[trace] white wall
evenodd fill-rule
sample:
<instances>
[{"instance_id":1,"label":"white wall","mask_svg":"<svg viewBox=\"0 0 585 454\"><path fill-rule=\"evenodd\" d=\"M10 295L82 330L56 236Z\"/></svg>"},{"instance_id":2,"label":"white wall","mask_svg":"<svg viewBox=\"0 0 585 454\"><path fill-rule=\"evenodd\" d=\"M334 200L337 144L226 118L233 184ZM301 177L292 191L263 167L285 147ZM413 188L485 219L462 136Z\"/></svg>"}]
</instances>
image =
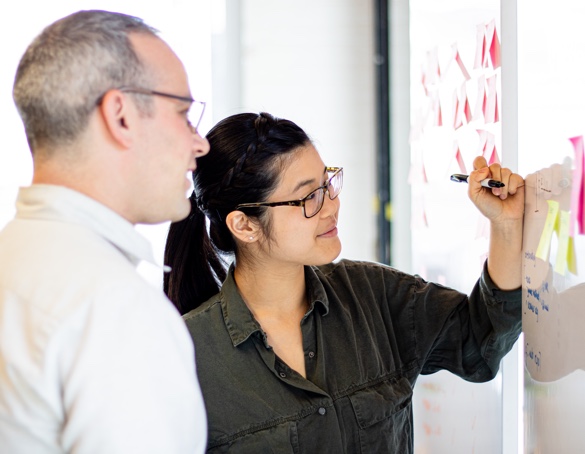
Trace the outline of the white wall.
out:
<instances>
[{"instance_id":1,"label":"white wall","mask_svg":"<svg viewBox=\"0 0 585 454\"><path fill-rule=\"evenodd\" d=\"M3 5L2 9L0 33L0 56L2 63L0 77L0 129L2 136L2 149L0 153L0 230L14 215L14 203L18 187L30 184L32 176L32 161L21 122L12 99L12 88L14 76L18 63L27 46L41 30L55 20L81 9L100 9L120 12L141 17L161 32L160 36L168 42L182 60L188 73L192 92L196 99L211 100L211 51L210 12L211 0L204 0L173 2L162 8L158 1L138 0L55 0L48 2L37 0L21 0ZM152 242L157 260L161 263L168 224L162 224L157 226L139 226L140 231ZM160 269L146 265L139 270L155 285L162 284L162 273ZM211 126L212 116L205 114L201 126L204 132Z\"/></svg>"}]
</instances>

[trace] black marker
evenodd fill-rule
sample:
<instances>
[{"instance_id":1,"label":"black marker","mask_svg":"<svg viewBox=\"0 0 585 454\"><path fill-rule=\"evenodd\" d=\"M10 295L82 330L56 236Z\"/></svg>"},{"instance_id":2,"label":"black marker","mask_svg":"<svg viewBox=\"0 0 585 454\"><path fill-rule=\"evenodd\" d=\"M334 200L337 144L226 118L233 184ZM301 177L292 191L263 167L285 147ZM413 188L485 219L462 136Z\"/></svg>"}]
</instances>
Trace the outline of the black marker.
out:
<instances>
[{"instance_id":1,"label":"black marker","mask_svg":"<svg viewBox=\"0 0 585 454\"><path fill-rule=\"evenodd\" d=\"M488 188L501 188L505 186L505 184L499 181L487 178L481 181L481 186ZM451 181L459 182L463 182L467 183L469 175L459 174L454 174L450 176Z\"/></svg>"}]
</instances>

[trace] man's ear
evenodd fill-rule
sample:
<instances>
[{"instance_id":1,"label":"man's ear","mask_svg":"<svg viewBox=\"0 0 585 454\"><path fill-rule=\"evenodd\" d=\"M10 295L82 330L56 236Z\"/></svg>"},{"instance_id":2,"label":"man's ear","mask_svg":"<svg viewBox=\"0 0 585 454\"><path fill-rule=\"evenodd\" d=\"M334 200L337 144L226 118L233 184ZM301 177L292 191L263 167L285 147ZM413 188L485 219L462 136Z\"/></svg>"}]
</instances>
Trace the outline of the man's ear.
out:
<instances>
[{"instance_id":1,"label":"man's ear","mask_svg":"<svg viewBox=\"0 0 585 454\"><path fill-rule=\"evenodd\" d=\"M137 112L135 106L125 94L119 90L112 89L105 94L98 108L103 120L104 125L112 139L124 148L129 148L133 143L132 129Z\"/></svg>"},{"instance_id":2,"label":"man's ear","mask_svg":"<svg viewBox=\"0 0 585 454\"><path fill-rule=\"evenodd\" d=\"M251 243L257 241L260 235L261 231L258 224L254 222L244 213L236 210L229 213L226 218L226 225L236 239L244 243Z\"/></svg>"}]
</instances>

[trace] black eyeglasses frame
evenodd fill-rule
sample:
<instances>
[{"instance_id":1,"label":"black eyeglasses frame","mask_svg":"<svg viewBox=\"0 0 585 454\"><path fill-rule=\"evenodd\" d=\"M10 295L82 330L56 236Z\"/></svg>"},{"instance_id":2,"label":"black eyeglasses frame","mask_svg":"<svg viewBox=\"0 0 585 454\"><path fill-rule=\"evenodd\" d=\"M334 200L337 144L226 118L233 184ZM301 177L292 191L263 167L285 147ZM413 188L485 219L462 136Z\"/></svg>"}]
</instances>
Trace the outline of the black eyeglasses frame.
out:
<instances>
[{"instance_id":1,"label":"black eyeglasses frame","mask_svg":"<svg viewBox=\"0 0 585 454\"><path fill-rule=\"evenodd\" d=\"M302 207L305 218L312 218L320 212L324 204L325 197L325 193L328 193L330 200L334 200L340 193L343 185L343 167L326 167L325 171L329 173L334 172L323 185L313 190L306 196L300 199L280 202L269 202L247 203L240 204L235 207L235 211L241 208L249 208L266 206L266 207L289 206L297 206ZM323 196L319 208L311 216L307 216L305 205L307 200L319 190L323 191ZM333 178L337 177L339 175L341 178L341 185L337 194L333 198L329 191L329 187Z\"/></svg>"},{"instance_id":2,"label":"black eyeglasses frame","mask_svg":"<svg viewBox=\"0 0 585 454\"><path fill-rule=\"evenodd\" d=\"M188 103L191 105L195 103L202 105L201 113L198 120L196 124L189 123L190 128L195 132L197 132L205 111L206 106L206 102L196 100L191 97L182 96L159 91L140 87L124 86L117 88L117 90L128 93L133 93L147 95L159 96L171 99L177 100ZM96 104L99 105L105 95L101 95Z\"/></svg>"}]
</instances>

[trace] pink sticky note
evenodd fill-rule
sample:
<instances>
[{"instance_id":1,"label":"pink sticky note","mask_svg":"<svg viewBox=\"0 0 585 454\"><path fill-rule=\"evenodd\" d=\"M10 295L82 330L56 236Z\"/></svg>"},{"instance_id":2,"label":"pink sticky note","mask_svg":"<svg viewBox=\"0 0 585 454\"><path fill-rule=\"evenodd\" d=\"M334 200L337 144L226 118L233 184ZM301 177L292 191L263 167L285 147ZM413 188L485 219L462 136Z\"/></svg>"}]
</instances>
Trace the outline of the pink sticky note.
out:
<instances>
[{"instance_id":1,"label":"pink sticky note","mask_svg":"<svg viewBox=\"0 0 585 454\"><path fill-rule=\"evenodd\" d=\"M578 215L577 213L579 229L579 234L585 234L585 186L584 188L585 180L585 156L582 155L582 159L579 166L580 167L578 171L581 176L579 184L580 189L579 190L580 195L578 205Z\"/></svg>"},{"instance_id":2,"label":"pink sticky note","mask_svg":"<svg viewBox=\"0 0 585 454\"><path fill-rule=\"evenodd\" d=\"M492 154L495 147L495 141L491 139L492 135L488 133L489 135L486 141L485 146L483 152L483 156L488 162L488 164L492 164L489 161L491 160Z\"/></svg>"},{"instance_id":3,"label":"pink sticky note","mask_svg":"<svg viewBox=\"0 0 585 454\"><path fill-rule=\"evenodd\" d=\"M496 163L501 163L495 146L495 135L487 131L485 131L486 136L486 140L483 151L483 155L489 165Z\"/></svg>"},{"instance_id":4,"label":"pink sticky note","mask_svg":"<svg viewBox=\"0 0 585 454\"><path fill-rule=\"evenodd\" d=\"M467 124L471 120L472 116L466 91L466 83L464 82L459 88L455 90L454 95L455 114L454 119L454 128L456 129L462 126L464 119Z\"/></svg>"},{"instance_id":5,"label":"pink sticky note","mask_svg":"<svg viewBox=\"0 0 585 454\"><path fill-rule=\"evenodd\" d=\"M585 212L584 175L585 157L583 136L577 136L569 139L572 143L574 148L575 157L572 184L571 203L571 210L569 232L570 237L574 237L574 226L578 223L579 230L579 234L585 234Z\"/></svg>"},{"instance_id":6,"label":"pink sticky note","mask_svg":"<svg viewBox=\"0 0 585 454\"><path fill-rule=\"evenodd\" d=\"M463 109L467 123L468 123L471 121L472 117L469 103L468 98L464 89L464 105Z\"/></svg>"},{"instance_id":7,"label":"pink sticky note","mask_svg":"<svg viewBox=\"0 0 585 454\"><path fill-rule=\"evenodd\" d=\"M494 23L493 35L490 47L490 50L489 50L493 68L495 69L501 67L501 54L500 43L496 28Z\"/></svg>"},{"instance_id":8,"label":"pink sticky note","mask_svg":"<svg viewBox=\"0 0 585 454\"><path fill-rule=\"evenodd\" d=\"M460 173L465 174L467 174L466 167L460 150L458 146L457 145L457 149L455 157L457 162L459 166Z\"/></svg>"},{"instance_id":9,"label":"pink sticky note","mask_svg":"<svg viewBox=\"0 0 585 454\"><path fill-rule=\"evenodd\" d=\"M431 105L433 116L433 125L438 126L442 126L443 122L442 121L442 111L440 101L440 97L438 92L436 92L431 95Z\"/></svg>"},{"instance_id":10,"label":"pink sticky note","mask_svg":"<svg viewBox=\"0 0 585 454\"><path fill-rule=\"evenodd\" d=\"M454 58L458 65L462 73L466 80L468 80L471 78L466 68L459 52L456 44L452 44L452 48L454 52Z\"/></svg>"},{"instance_id":11,"label":"pink sticky note","mask_svg":"<svg viewBox=\"0 0 585 454\"><path fill-rule=\"evenodd\" d=\"M488 25L484 25L484 37L485 35L484 44L483 54L482 67L485 68L489 68L489 50L491 43L491 39L493 35L489 29L489 23Z\"/></svg>"},{"instance_id":12,"label":"pink sticky note","mask_svg":"<svg viewBox=\"0 0 585 454\"><path fill-rule=\"evenodd\" d=\"M497 113L497 75L495 74L487 79L487 99L485 103L485 107L484 114L486 123L492 123L496 122L499 117Z\"/></svg>"},{"instance_id":13,"label":"pink sticky note","mask_svg":"<svg viewBox=\"0 0 585 454\"><path fill-rule=\"evenodd\" d=\"M484 58L486 45L485 40L485 28L484 24L479 24L476 28L476 47L474 64L473 68L476 69L481 68L484 60Z\"/></svg>"},{"instance_id":14,"label":"pink sticky note","mask_svg":"<svg viewBox=\"0 0 585 454\"><path fill-rule=\"evenodd\" d=\"M457 129L462 126L463 122L463 107L460 102L459 97L458 91L456 88L453 93L454 116L453 125L454 129Z\"/></svg>"},{"instance_id":15,"label":"pink sticky note","mask_svg":"<svg viewBox=\"0 0 585 454\"><path fill-rule=\"evenodd\" d=\"M495 163L501 164L501 162L496 148L494 144L494 146L491 152L490 157L488 161L488 165L491 165Z\"/></svg>"},{"instance_id":16,"label":"pink sticky note","mask_svg":"<svg viewBox=\"0 0 585 454\"><path fill-rule=\"evenodd\" d=\"M484 130L476 130L477 134L478 132L479 139L478 154L484 154L486 147L487 140L487 136L488 132Z\"/></svg>"},{"instance_id":17,"label":"pink sticky note","mask_svg":"<svg viewBox=\"0 0 585 454\"><path fill-rule=\"evenodd\" d=\"M485 75L482 75L477 78L477 93L475 106L472 119L475 121L482 119L484 110L485 88Z\"/></svg>"}]
</instances>

